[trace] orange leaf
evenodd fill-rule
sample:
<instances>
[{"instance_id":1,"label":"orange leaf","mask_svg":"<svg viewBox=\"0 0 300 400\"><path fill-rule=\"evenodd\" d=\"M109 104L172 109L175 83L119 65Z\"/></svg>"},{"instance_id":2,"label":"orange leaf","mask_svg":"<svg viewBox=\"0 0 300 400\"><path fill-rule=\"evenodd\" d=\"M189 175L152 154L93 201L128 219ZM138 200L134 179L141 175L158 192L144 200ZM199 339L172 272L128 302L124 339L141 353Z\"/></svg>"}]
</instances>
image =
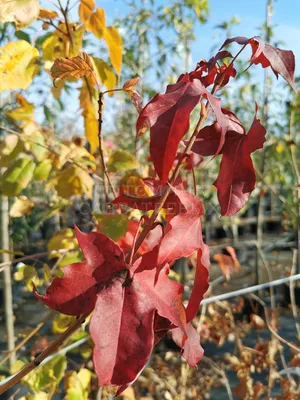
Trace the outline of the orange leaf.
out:
<instances>
[{"instance_id":1,"label":"orange leaf","mask_svg":"<svg viewBox=\"0 0 300 400\"><path fill-rule=\"evenodd\" d=\"M82 0L80 1L79 10L79 16L83 24L86 25L89 21L93 12L95 5L95 1L93 0Z\"/></svg>"},{"instance_id":2,"label":"orange leaf","mask_svg":"<svg viewBox=\"0 0 300 400\"><path fill-rule=\"evenodd\" d=\"M140 78L138 77L131 79L125 82L123 86L123 90L127 92L130 92L135 91L136 85L140 82Z\"/></svg>"},{"instance_id":3,"label":"orange leaf","mask_svg":"<svg viewBox=\"0 0 300 400\"><path fill-rule=\"evenodd\" d=\"M61 58L63 57L56 58L54 63L50 70L52 78L57 79L62 79L72 77L77 79L86 76L93 74L94 72L93 66L89 57L86 53L82 53L76 57L66 58Z\"/></svg>"}]
</instances>

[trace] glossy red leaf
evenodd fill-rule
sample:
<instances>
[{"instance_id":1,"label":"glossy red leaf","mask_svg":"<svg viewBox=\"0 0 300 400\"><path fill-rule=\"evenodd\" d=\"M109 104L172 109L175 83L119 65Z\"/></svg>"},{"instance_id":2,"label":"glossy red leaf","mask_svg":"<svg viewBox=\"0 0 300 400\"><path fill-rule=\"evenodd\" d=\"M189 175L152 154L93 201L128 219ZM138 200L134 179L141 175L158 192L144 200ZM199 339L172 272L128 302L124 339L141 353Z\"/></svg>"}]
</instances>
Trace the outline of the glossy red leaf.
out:
<instances>
[{"instance_id":1,"label":"glossy red leaf","mask_svg":"<svg viewBox=\"0 0 300 400\"><path fill-rule=\"evenodd\" d=\"M202 202L198 197L186 191L175 189L177 188L172 187L173 191L178 198L181 204L181 209L179 213L174 216L169 214L164 236L161 242L157 261L158 265L162 265L167 262L172 262L177 259L182 257L186 257L202 246L202 234L201 217L204 213L204 210Z\"/></svg>"},{"instance_id":2,"label":"glossy red leaf","mask_svg":"<svg viewBox=\"0 0 300 400\"><path fill-rule=\"evenodd\" d=\"M221 214L229 216L233 215L242 209L248 200L251 193L255 187L256 178L252 160L250 154L263 146L265 139L266 130L261 124L259 119L255 116L252 125L247 135L236 134L236 138L231 138L230 142L225 144L222 150L223 156L218 177L214 184L218 191L218 198L221 208Z\"/></svg>"},{"instance_id":3,"label":"glossy red leaf","mask_svg":"<svg viewBox=\"0 0 300 400\"><path fill-rule=\"evenodd\" d=\"M124 261L124 256L122 251L117 244L105 235L97 232L83 233L75 226L76 233L76 237L81 248L86 261L69 265L63 267L64 277L60 278L56 277L47 290L44 296L39 294L34 289L34 293L37 298L49 307L68 315L72 315L76 316L90 312L94 307L96 300L97 293L104 287L112 283L112 280L122 271L128 268Z\"/></svg>"},{"instance_id":4,"label":"glossy red leaf","mask_svg":"<svg viewBox=\"0 0 300 400\"><path fill-rule=\"evenodd\" d=\"M146 126L150 126L150 154L157 174L163 183L167 182L169 174L174 162L178 148L179 143L188 131L189 127L189 121L191 112L199 102L203 95L207 98L218 120L224 135L226 131L226 127L220 105L221 101L209 93L198 79L192 79L188 74L181 76L176 84L169 85L165 94L158 94L146 105L140 114L137 123L137 135L144 133Z\"/></svg>"}]
</instances>

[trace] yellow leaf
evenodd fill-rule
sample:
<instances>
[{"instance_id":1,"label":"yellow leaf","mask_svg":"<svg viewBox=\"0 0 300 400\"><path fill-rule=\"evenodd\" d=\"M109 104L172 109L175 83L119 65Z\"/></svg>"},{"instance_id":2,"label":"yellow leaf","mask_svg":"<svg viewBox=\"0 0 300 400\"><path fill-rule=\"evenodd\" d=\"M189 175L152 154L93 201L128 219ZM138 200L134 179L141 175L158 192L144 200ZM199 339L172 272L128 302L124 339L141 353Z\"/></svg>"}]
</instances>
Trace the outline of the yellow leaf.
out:
<instances>
[{"instance_id":1,"label":"yellow leaf","mask_svg":"<svg viewBox=\"0 0 300 400\"><path fill-rule=\"evenodd\" d=\"M86 24L86 28L87 30L92 32L96 37L100 39L103 38L105 31L106 25L105 10L101 8L97 8L96 10L91 16L89 20Z\"/></svg>"},{"instance_id":2,"label":"yellow leaf","mask_svg":"<svg viewBox=\"0 0 300 400\"><path fill-rule=\"evenodd\" d=\"M45 139L41 131L40 127L35 121L29 121L21 127L23 127L24 146L26 150L31 152L34 156L37 161L40 162L43 160L48 151L45 143ZM26 141L26 139L27 138L30 140Z\"/></svg>"},{"instance_id":3,"label":"yellow leaf","mask_svg":"<svg viewBox=\"0 0 300 400\"><path fill-rule=\"evenodd\" d=\"M58 27L60 31L66 33L63 34L57 30L48 38L45 41L42 46L43 52L43 59L46 61L53 61L57 57L72 57L76 56L80 53L82 46L82 42L85 29L83 26L78 27L78 25L74 23L69 23L69 31L71 32L73 40L73 46L71 45L69 37L65 35L67 33L66 25L62 22Z\"/></svg>"},{"instance_id":4,"label":"yellow leaf","mask_svg":"<svg viewBox=\"0 0 300 400\"><path fill-rule=\"evenodd\" d=\"M68 199L74 195L80 195L84 194L91 198L92 198L94 181L88 173L81 168L75 165L70 165L62 171L57 173L56 177L51 181L56 190L59 196Z\"/></svg>"},{"instance_id":5,"label":"yellow leaf","mask_svg":"<svg viewBox=\"0 0 300 400\"><path fill-rule=\"evenodd\" d=\"M30 213L34 205L34 202L30 200L25 196L20 196L20 197L16 199L10 210L10 217L14 218L18 218L22 216L26 215Z\"/></svg>"},{"instance_id":6,"label":"yellow leaf","mask_svg":"<svg viewBox=\"0 0 300 400\"><path fill-rule=\"evenodd\" d=\"M75 57L67 58L56 58L53 65L50 70L51 75L54 80L58 78L63 79L71 77L78 79L84 76L91 76L94 72L93 65L91 62L90 57L84 52L79 55Z\"/></svg>"},{"instance_id":7,"label":"yellow leaf","mask_svg":"<svg viewBox=\"0 0 300 400\"><path fill-rule=\"evenodd\" d=\"M59 16L57 12L56 11L44 8L40 8L39 14L39 18L44 19L54 19L58 17Z\"/></svg>"},{"instance_id":8,"label":"yellow leaf","mask_svg":"<svg viewBox=\"0 0 300 400\"><path fill-rule=\"evenodd\" d=\"M6 115L16 121L23 121L30 120L34 119L34 106L33 104L28 102L22 95L18 94L17 93L16 98L17 102L19 103L19 107L7 112Z\"/></svg>"},{"instance_id":9,"label":"yellow leaf","mask_svg":"<svg viewBox=\"0 0 300 400\"><path fill-rule=\"evenodd\" d=\"M31 83L33 78L38 72L38 61L39 54L37 49L32 47L27 41L22 40L17 42L10 42L0 49L0 91L15 89L26 89Z\"/></svg>"},{"instance_id":10,"label":"yellow leaf","mask_svg":"<svg viewBox=\"0 0 300 400\"><path fill-rule=\"evenodd\" d=\"M55 334L60 334L64 332L76 319L76 317L66 315L62 314L56 314L53 320L52 327L52 333Z\"/></svg>"},{"instance_id":11,"label":"yellow leaf","mask_svg":"<svg viewBox=\"0 0 300 400\"><path fill-rule=\"evenodd\" d=\"M119 185L121 190L125 195L146 198L154 195L154 193L149 186L145 184L144 180L142 178L138 173L130 172L129 172L122 178Z\"/></svg>"},{"instance_id":12,"label":"yellow leaf","mask_svg":"<svg viewBox=\"0 0 300 400\"><path fill-rule=\"evenodd\" d=\"M85 136L89 142L92 155L96 150L98 146L98 121L96 116L95 109L93 106L89 106L83 110L82 114L84 118Z\"/></svg>"},{"instance_id":13,"label":"yellow leaf","mask_svg":"<svg viewBox=\"0 0 300 400\"><path fill-rule=\"evenodd\" d=\"M95 1L93 0L82 0L80 1L79 10L79 16L81 20L84 25L88 23L95 7Z\"/></svg>"},{"instance_id":14,"label":"yellow leaf","mask_svg":"<svg viewBox=\"0 0 300 400\"><path fill-rule=\"evenodd\" d=\"M107 164L109 173L110 172L116 172L120 171L131 170L137 168L138 166L136 159L132 154L124 150L118 149L112 153L109 159Z\"/></svg>"},{"instance_id":15,"label":"yellow leaf","mask_svg":"<svg viewBox=\"0 0 300 400\"><path fill-rule=\"evenodd\" d=\"M104 40L106 41L111 61L113 66L119 75L120 75L122 63L122 38L119 33L117 29L114 27L110 26L106 28L104 35Z\"/></svg>"},{"instance_id":16,"label":"yellow leaf","mask_svg":"<svg viewBox=\"0 0 300 400\"><path fill-rule=\"evenodd\" d=\"M51 253L49 258L55 258L59 256L59 250L66 249L72 250L77 248L78 247L78 243L73 229L67 228L66 228L54 234L54 236L49 240L48 245L48 252Z\"/></svg>"},{"instance_id":17,"label":"yellow leaf","mask_svg":"<svg viewBox=\"0 0 300 400\"><path fill-rule=\"evenodd\" d=\"M106 86L107 90L111 90L115 88L116 84L116 76L114 72L110 66L104 61L101 59L93 57L92 60L94 63L95 74L96 74L98 81L102 84Z\"/></svg>"},{"instance_id":18,"label":"yellow leaf","mask_svg":"<svg viewBox=\"0 0 300 400\"><path fill-rule=\"evenodd\" d=\"M15 22L16 28L18 30L30 25L37 18L39 14L39 0L5 0L1 2L0 15L0 22Z\"/></svg>"},{"instance_id":19,"label":"yellow leaf","mask_svg":"<svg viewBox=\"0 0 300 400\"><path fill-rule=\"evenodd\" d=\"M7 134L4 138L0 145L0 167L7 167L13 161L14 161L23 149L23 144L22 142L17 135L11 134Z\"/></svg>"}]
</instances>

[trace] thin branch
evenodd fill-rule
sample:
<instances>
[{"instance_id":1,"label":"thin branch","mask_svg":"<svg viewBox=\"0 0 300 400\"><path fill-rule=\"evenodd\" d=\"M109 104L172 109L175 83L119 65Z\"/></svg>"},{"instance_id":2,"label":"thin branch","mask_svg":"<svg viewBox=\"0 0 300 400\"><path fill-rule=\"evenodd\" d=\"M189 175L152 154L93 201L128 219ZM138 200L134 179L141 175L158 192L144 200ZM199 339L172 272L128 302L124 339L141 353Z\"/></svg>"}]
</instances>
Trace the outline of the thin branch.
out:
<instances>
[{"instance_id":1,"label":"thin branch","mask_svg":"<svg viewBox=\"0 0 300 400\"><path fill-rule=\"evenodd\" d=\"M279 199L292 214L296 216L297 214L293 209L288 202L286 198L285 198L274 190L270 184L266 181L262 173L258 168L259 167L255 166L255 171L256 173L267 188Z\"/></svg>"},{"instance_id":2,"label":"thin branch","mask_svg":"<svg viewBox=\"0 0 300 400\"><path fill-rule=\"evenodd\" d=\"M67 32L67 34L69 38L72 50L74 47L74 43L72 33L70 30L68 19L68 4L67 7L65 9L62 7L61 0L58 0L59 6L62 14L64 18Z\"/></svg>"},{"instance_id":3,"label":"thin branch","mask_svg":"<svg viewBox=\"0 0 300 400\"><path fill-rule=\"evenodd\" d=\"M300 325L298 321L298 317L297 306L295 296L295 285L294 281L290 281L290 296L292 311L293 317L294 317L298 340L300 340ZM295 248L293 251L293 258L291 272L291 276L294 276L297 268L298 251Z\"/></svg>"},{"instance_id":4,"label":"thin branch","mask_svg":"<svg viewBox=\"0 0 300 400\"><path fill-rule=\"evenodd\" d=\"M278 334L271 325L268 318L268 312L267 308L266 303L257 296L253 294L251 294L251 297L261 304L264 309L264 310L266 321L267 326L270 331L274 337L275 337L280 341L289 347L297 353L300 353L300 348L291 343Z\"/></svg>"},{"instance_id":5,"label":"thin branch","mask_svg":"<svg viewBox=\"0 0 300 400\"><path fill-rule=\"evenodd\" d=\"M103 124L102 118L103 98L103 94L106 93L99 92L98 105L98 134L99 148L100 158L102 166L103 174L104 189L105 193L106 201L107 203L109 201L108 192L107 182L108 182L113 194L116 199L117 195L112 184L107 168L104 157L103 147L102 128L102 122Z\"/></svg>"},{"instance_id":6,"label":"thin branch","mask_svg":"<svg viewBox=\"0 0 300 400\"><path fill-rule=\"evenodd\" d=\"M74 321L64 333L63 333L52 343L38 356L12 377L4 384L0 386L0 395L7 391L11 387L18 383L24 377L38 366L47 357L56 351L67 338L76 331L85 320L89 314L84 314Z\"/></svg>"},{"instance_id":7,"label":"thin branch","mask_svg":"<svg viewBox=\"0 0 300 400\"><path fill-rule=\"evenodd\" d=\"M11 355L16 353L24 344L28 342L28 340L38 332L45 323L46 322L53 316L55 312L54 311L50 311L42 321L33 329L30 332L12 351L8 352L4 358L0 360L0 365L1 365L10 358Z\"/></svg>"}]
</instances>

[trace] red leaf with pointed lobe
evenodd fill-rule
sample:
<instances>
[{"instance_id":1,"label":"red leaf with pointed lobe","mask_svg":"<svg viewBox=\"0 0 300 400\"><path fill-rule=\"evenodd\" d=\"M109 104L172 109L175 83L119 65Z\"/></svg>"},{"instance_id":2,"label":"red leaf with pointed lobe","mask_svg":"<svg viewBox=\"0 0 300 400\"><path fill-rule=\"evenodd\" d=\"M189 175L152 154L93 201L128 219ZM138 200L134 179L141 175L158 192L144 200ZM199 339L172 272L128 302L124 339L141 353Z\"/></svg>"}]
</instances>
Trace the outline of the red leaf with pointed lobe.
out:
<instances>
[{"instance_id":1,"label":"red leaf with pointed lobe","mask_svg":"<svg viewBox=\"0 0 300 400\"><path fill-rule=\"evenodd\" d=\"M201 217L204 213L204 210L202 202L198 197L186 191L175 189L177 188L172 187L173 191L178 198L182 206L180 213L173 216L169 214L164 236L161 242L157 261L158 265L163 265L167 262L172 262L177 259L182 257L186 257L202 246L202 234Z\"/></svg>"},{"instance_id":2,"label":"red leaf with pointed lobe","mask_svg":"<svg viewBox=\"0 0 300 400\"><path fill-rule=\"evenodd\" d=\"M252 125L247 135L243 135L237 134L230 142L225 144L222 150L223 155L217 180L214 183L218 191L218 198L221 208L221 214L229 216L233 215L242 209L248 200L251 193L255 187L256 178L252 160L250 154L263 146L265 139L266 130L261 124L259 119L255 116Z\"/></svg>"},{"instance_id":3,"label":"red leaf with pointed lobe","mask_svg":"<svg viewBox=\"0 0 300 400\"><path fill-rule=\"evenodd\" d=\"M237 258L236 253L233 247L227 245L226 250L229 254L230 255L224 254L216 254L213 256L214 260L218 263L221 270L225 277L228 279L233 271L234 270L239 270L240 266L239 262Z\"/></svg>"},{"instance_id":4,"label":"red leaf with pointed lobe","mask_svg":"<svg viewBox=\"0 0 300 400\"><path fill-rule=\"evenodd\" d=\"M64 277L60 278L56 277L47 290L45 295L43 296L34 291L35 296L47 306L64 314L77 316L92 311L95 305L97 293L105 286L111 283L118 273L129 268L124 261L124 254L117 244L105 235L97 232L83 233L75 226L76 237L81 248L86 261L69 265L63 267Z\"/></svg>"},{"instance_id":5,"label":"red leaf with pointed lobe","mask_svg":"<svg viewBox=\"0 0 300 400\"><path fill-rule=\"evenodd\" d=\"M209 287L209 273L210 261L209 248L206 244L202 243L202 247L198 250L197 255L197 260L196 269L193 288L192 291L187 308L186 309L187 322L190 322L196 315L199 309L202 300L205 294Z\"/></svg>"},{"instance_id":6,"label":"red leaf with pointed lobe","mask_svg":"<svg viewBox=\"0 0 300 400\"><path fill-rule=\"evenodd\" d=\"M221 135L221 128L217 121L213 124L202 128L197 136L196 140L194 144L191 149L193 152L203 156L207 156L216 155L219 146ZM235 138L237 133L238 134L242 135L246 132L241 122L234 113L226 109L222 109L223 113L227 119L227 124L228 128L225 139L225 142L228 143ZM219 154L223 152L221 148Z\"/></svg>"},{"instance_id":7,"label":"red leaf with pointed lobe","mask_svg":"<svg viewBox=\"0 0 300 400\"><path fill-rule=\"evenodd\" d=\"M282 50L280 49L265 43L260 37L256 36L255 37L248 39L244 37L236 37L227 39L223 44L220 49L220 50L229 44L235 42L241 45L245 45L250 44L252 48L252 55L250 60L250 64L261 64L263 68L269 67L270 66L276 76L281 75L289 84L296 93L297 91L294 80L295 64L295 57L293 52L289 50Z\"/></svg>"},{"instance_id":8,"label":"red leaf with pointed lobe","mask_svg":"<svg viewBox=\"0 0 300 400\"><path fill-rule=\"evenodd\" d=\"M196 79L192 80L189 74L182 75L176 84L169 85L165 94L158 94L146 105L140 114L137 123L137 134L138 136L145 131L145 126L150 126L150 154L157 174L163 183L167 182L169 174L174 162L180 141L188 131L190 114L199 102L202 96L207 98L211 106L222 129L222 133L225 135L227 126L224 124L225 120L221 111L220 100L216 98L208 92L200 81Z\"/></svg>"},{"instance_id":9,"label":"red leaf with pointed lobe","mask_svg":"<svg viewBox=\"0 0 300 400\"><path fill-rule=\"evenodd\" d=\"M295 61L295 57L292 51L288 50L282 50L268 44L264 44L259 52L259 50L261 39L256 37L254 37L250 42L252 49L253 54L251 58L251 63L256 64L261 64L265 68L271 66L272 70L278 79L278 74L282 76L282 78L286 80L296 93L297 91L294 81Z\"/></svg>"},{"instance_id":10,"label":"red leaf with pointed lobe","mask_svg":"<svg viewBox=\"0 0 300 400\"><path fill-rule=\"evenodd\" d=\"M204 351L200 343L200 337L198 333L190 322L187 326L187 333L188 337L183 346L181 345L182 341L182 336L183 336L182 332L179 328L171 329L171 334L174 341L180 348L181 346L183 350L182 357L186 360L190 367L196 367L199 362L203 357Z\"/></svg>"},{"instance_id":11,"label":"red leaf with pointed lobe","mask_svg":"<svg viewBox=\"0 0 300 400\"><path fill-rule=\"evenodd\" d=\"M98 293L96 305L90 324L90 333L95 344L94 355L94 363L100 386L111 384L116 385L122 385L132 382L144 367L152 351L154 339L154 318L156 310L161 317L166 318L183 331L182 340L182 346L186 339L186 323L185 310L181 301L183 289L182 285L167 278L168 267L161 271L155 285L156 275L156 269L145 270L134 275L127 285L120 281Z\"/></svg>"}]
</instances>

